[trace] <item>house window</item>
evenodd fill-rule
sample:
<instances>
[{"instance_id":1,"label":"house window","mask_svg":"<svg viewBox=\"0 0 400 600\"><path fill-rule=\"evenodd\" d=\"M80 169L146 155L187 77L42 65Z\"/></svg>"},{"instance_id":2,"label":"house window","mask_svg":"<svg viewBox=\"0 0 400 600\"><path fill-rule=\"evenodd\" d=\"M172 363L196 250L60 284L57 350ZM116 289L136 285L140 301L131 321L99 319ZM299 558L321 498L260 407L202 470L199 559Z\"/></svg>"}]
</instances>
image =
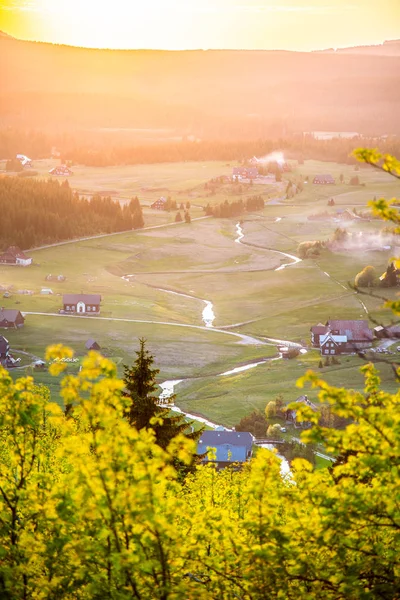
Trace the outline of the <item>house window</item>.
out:
<instances>
[{"instance_id":1,"label":"house window","mask_svg":"<svg viewBox=\"0 0 400 600\"><path fill-rule=\"evenodd\" d=\"M325 349L324 352L324 354L329 354L329 350L327 349Z\"/></svg>"},{"instance_id":2,"label":"house window","mask_svg":"<svg viewBox=\"0 0 400 600\"><path fill-rule=\"evenodd\" d=\"M70 306L68 304L66 307L67 312L68 311L70 310Z\"/></svg>"},{"instance_id":3,"label":"house window","mask_svg":"<svg viewBox=\"0 0 400 600\"><path fill-rule=\"evenodd\" d=\"M335 350L333 349L329 352L332 354L336 353L335 352Z\"/></svg>"}]
</instances>

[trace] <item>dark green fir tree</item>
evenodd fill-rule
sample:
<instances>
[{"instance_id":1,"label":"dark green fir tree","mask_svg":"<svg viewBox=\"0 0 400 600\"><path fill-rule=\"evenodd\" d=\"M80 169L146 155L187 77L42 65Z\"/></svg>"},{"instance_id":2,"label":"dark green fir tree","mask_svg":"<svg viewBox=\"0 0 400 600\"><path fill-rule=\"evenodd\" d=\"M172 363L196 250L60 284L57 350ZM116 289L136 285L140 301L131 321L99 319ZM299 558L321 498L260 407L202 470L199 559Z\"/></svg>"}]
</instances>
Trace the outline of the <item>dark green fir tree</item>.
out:
<instances>
[{"instance_id":1,"label":"dark green fir tree","mask_svg":"<svg viewBox=\"0 0 400 600\"><path fill-rule=\"evenodd\" d=\"M166 449L171 440L180 433L184 434L187 438L196 441L200 438L204 428L195 431L193 421L186 421L182 414L172 415L170 411L176 396L169 397L167 405L161 405L159 399L155 394L158 387L155 379L160 370L154 367L154 359L146 347L146 339L139 339L140 347L136 353L137 357L131 367L124 365L125 394L130 398L131 402L127 412L127 417L130 424L138 429L151 428L155 432L156 442L161 448ZM175 466L183 473L189 469L178 462ZM201 459L201 455L194 455L192 464L189 470Z\"/></svg>"}]
</instances>

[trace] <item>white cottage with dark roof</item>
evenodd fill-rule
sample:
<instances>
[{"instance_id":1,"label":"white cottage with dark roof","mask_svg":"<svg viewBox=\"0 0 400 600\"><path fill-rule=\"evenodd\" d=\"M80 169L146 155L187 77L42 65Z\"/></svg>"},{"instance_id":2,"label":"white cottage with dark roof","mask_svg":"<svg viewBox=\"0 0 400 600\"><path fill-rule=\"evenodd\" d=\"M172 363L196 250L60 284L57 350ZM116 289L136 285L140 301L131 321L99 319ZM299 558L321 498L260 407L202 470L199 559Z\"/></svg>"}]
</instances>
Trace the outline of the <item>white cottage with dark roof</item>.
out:
<instances>
[{"instance_id":1,"label":"white cottage with dark roof","mask_svg":"<svg viewBox=\"0 0 400 600\"><path fill-rule=\"evenodd\" d=\"M64 294L63 297L64 312L72 314L99 314L100 310L101 296L97 294Z\"/></svg>"}]
</instances>

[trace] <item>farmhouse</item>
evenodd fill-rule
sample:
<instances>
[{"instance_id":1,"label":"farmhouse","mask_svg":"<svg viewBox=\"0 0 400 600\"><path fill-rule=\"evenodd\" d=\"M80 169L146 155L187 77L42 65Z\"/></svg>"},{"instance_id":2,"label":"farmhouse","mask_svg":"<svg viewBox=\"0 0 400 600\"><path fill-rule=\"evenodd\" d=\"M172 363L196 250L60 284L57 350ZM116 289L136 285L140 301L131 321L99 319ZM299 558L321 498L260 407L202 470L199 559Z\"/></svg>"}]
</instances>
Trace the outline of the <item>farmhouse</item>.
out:
<instances>
[{"instance_id":1,"label":"farmhouse","mask_svg":"<svg viewBox=\"0 0 400 600\"><path fill-rule=\"evenodd\" d=\"M60 165L56 167L55 167L49 171L50 174L54 176L62 176L67 177L73 175L73 172L65 165Z\"/></svg>"},{"instance_id":2,"label":"farmhouse","mask_svg":"<svg viewBox=\"0 0 400 600\"><path fill-rule=\"evenodd\" d=\"M384 326L378 326L374 328L374 331L376 338L380 339L385 338L400 338L400 325L398 324L392 324L394 325Z\"/></svg>"},{"instance_id":3,"label":"farmhouse","mask_svg":"<svg viewBox=\"0 0 400 600\"><path fill-rule=\"evenodd\" d=\"M87 314L99 314L100 308L101 296L96 294L64 294L63 297L64 312L68 313Z\"/></svg>"},{"instance_id":4,"label":"farmhouse","mask_svg":"<svg viewBox=\"0 0 400 600\"><path fill-rule=\"evenodd\" d=\"M4 253L0 255L0 264L13 265L23 266L27 266L32 264L32 258L26 256L25 253L16 246L10 246Z\"/></svg>"},{"instance_id":5,"label":"farmhouse","mask_svg":"<svg viewBox=\"0 0 400 600\"><path fill-rule=\"evenodd\" d=\"M0 310L0 328L18 328L23 327L25 320L20 311L13 309L6 309L2 307Z\"/></svg>"},{"instance_id":6,"label":"farmhouse","mask_svg":"<svg viewBox=\"0 0 400 600\"><path fill-rule=\"evenodd\" d=\"M10 348L8 340L3 336L0 336L0 364L5 364L8 358Z\"/></svg>"},{"instance_id":7,"label":"farmhouse","mask_svg":"<svg viewBox=\"0 0 400 600\"><path fill-rule=\"evenodd\" d=\"M251 433L245 432L227 431L222 429L204 431L198 442L197 451L198 454L206 454L208 448L212 448L215 455L211 460L207 455L203 459L204 464L210 462L215 463L218 469L232 465L232 463L244 463L252 458L252 448L254 439Z\"/></svg>"},{"instance_id":8,"label":"farmhouse","mask_svg":"<svg viewBox=\"0 0 400 600\"><path fill-rule=\"evenodd\" d=\"M101 348L99 344L93 339L89 338L84 347L88 350L92 350L99 351Z\"/></svg>"},{"instance_id":9,"label":"farmhouse","mask_svg":"<svg viewBox=\"0 0 400 600\"><path fill-rule=\"evenodd\" d=\"M364 320L328 320L325 326L321 323L311 328L311 342L313 347L320 348L323 355L334 355L344 353L350 353L361 349L370 347L374 338L374 334L368 325L368 321Z\"/></svg>"},{"instance_id":10,"label":"farmhouse","mask_svg":"<svg viewBox=\"0 0 400 600\"><path fill-rule=\"evenodd\" d=\"M313 181L314 184L322 184L324 185L335 184L335 181L331 174L326 174L322 175L316 175Z\"/></svg>"},{"instance_id":11,"label":"farmhouse","mask_svg":"<svg viewBox=\"0 0 400 600\"><path fill-rule=\"evenodd\" d=\"M164 196L161 197L151 204L150 208L158 210L165 210L165 208L167 200Z\"/></svg>"},{"instance_id":12,"label":"farmhouse","mask_svg":"<svg viewBox=\"0 0 400 600\"><path fill-rule=\"evenodd\" d=\"M295 427L303 428L303 429L311 427L311 422L307 421L297 422L296 419L297 412L296 409L289 408L285 407L284 409L286 422L287 421L295 425ZM307 395L302 395L294 401L295 403L302 404L310 408L315 412L319 409L317 406L309 400Z\"/></svg>"},{"instance_id":13,"label":"farmhouse","mask_svg":"<svg viewBox=\"0 0 400 600\"><path fill-rule=\"evenodd\" d=\"M29 158L25 155L21 154L17 154L16 157L16 159L20 161L21 165L25 168L31 168L32 166L32 162L30 158Z\"/></svg>"},{"instance_id":14,"label":"farmhouse","mask_svg":"<svg viewBox=\"0 0 400 600\"><path fill-rule=\"evenodd\" d=\"M234 167L232 173L232 178L235 179L254 179L258 177L258 171L257 167L252 166L254 167Z\"/></svg>"}]
</instances>

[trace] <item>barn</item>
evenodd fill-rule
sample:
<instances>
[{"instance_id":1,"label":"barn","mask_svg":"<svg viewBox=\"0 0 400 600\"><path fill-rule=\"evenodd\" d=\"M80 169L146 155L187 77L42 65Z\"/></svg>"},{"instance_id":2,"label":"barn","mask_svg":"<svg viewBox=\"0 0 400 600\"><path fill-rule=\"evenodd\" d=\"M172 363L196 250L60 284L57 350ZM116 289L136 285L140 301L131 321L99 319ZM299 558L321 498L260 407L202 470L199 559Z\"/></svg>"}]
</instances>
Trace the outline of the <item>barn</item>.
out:
<instances>
[{"instance_id":1,"label":"barn","mask_svg":"<svg viewBox=\"0 0 400 600\"><path fill-rule=\"evenodd\" d=\"M322 174L324 175L319 175L315 176L313 182L314 184L329 185L334 185L335 181L332 175L328 174Z\"/></svg>"},{"instance_id":2,"label":"barn","mask_svg":"<svg viewBox=\"0 0 400 600\"><path fill-rule=\"evenodd\" d=\"M158 210L165 210L167 200L165 197L161 197L151 204L150 208Z\"/></svg>"},{"instance_id":3,"label":"barn","mask_svg":"<svg viewBox=\"0 0 400 600\"><path fill-rule=\"evenodd\" d=\"M48 172L53 176L59 176L68 177L74 174L73 173L66 165L60 165L56 167L55 167Z\"/></svg>"},{"instance_id":4,"label":"barn","mask_svg":"<svg viewBox=\"0 0 400 600\"><path fill-rule=\"evenodd\" d=\"M258 171L257 167L234 167L232 173L232 178L235 179L254 179L258 177Z\"/></svg>"},{"instance_id":5,"label":"barn","mask_svg":"<svg viewBox=\"0 0 400 600\"><path fill-rule=\"evenodd\" d=\"M0 255L0 264L12 265L23 266L28 266L32 264L32 258L25 255L25 253L16 246L10 246L4 253Z\"/></svg>"},{"instance_id":6,"label":"barn","mask_svg":"<svg viewBox=\"0 0 400 600\"><path fill-rule=\"evenodd\" d=\"M97 294L63 294L63 300L64 312L72 314L99 314L100 310L101 296Z\"/></svg>"},{"instance_id":7,"label":"barn","mask_svg":"<svg viewBox=\"0 0 400 600\"><path fill-rule=\"evenodd\" d=\"M10 309L0 308L0 328L18 328L23 327L25 319L22 315L21 312L15 309Z\"/></svg>"},{"instance_id":8,"label":"barn","mask_svg":"<svg viewBox=\"0 0 400 600\"><path fill-rule=\"evenodd\" d=\"M101 347L100 346L94 339L90 338L91 339L88 339L85 345L85 347L87 350L91 350L100 351Z\"/></svg>"}]
</instances>

